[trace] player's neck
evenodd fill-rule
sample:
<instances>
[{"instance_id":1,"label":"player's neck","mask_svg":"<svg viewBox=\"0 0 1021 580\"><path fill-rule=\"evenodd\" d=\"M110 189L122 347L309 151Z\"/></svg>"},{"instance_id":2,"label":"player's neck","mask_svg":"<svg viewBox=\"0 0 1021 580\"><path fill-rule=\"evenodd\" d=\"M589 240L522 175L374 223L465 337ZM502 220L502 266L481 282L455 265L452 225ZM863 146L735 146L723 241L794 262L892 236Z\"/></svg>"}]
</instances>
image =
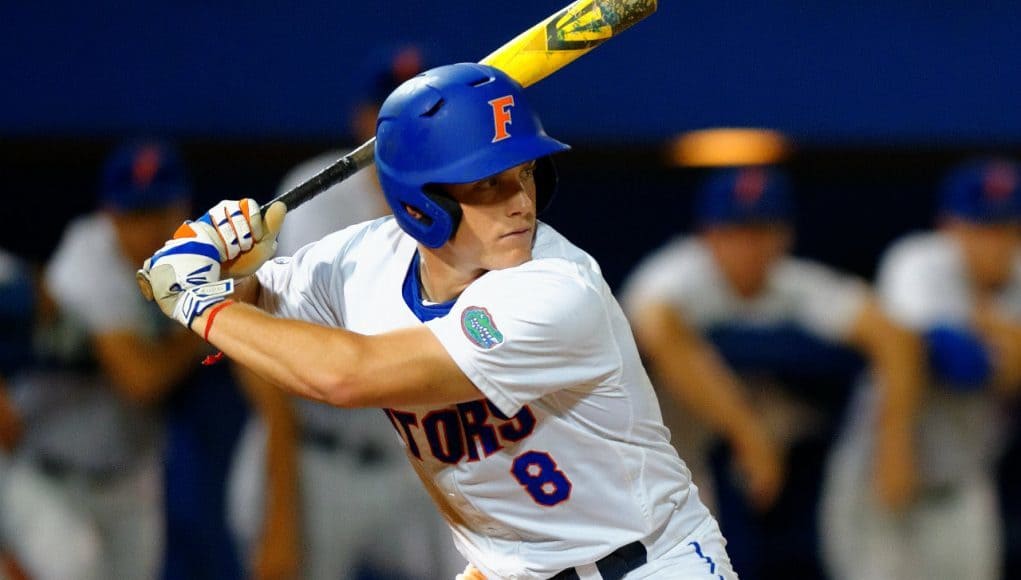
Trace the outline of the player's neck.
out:
<instances>
[{"instance_id":1,"label":"player's neck","mask_svg":"<svg viewBox=\"0 0 1021 580\"><path fill-rule=\"evenodd\" d=\"M475 267L458 267L452 259L445 259L443 248L436 250L419 246L420 270L419 275L423 297L432 302L441 303L456 299L466 287L485 273L485 270Z\"/></svg>"}]
</instances>

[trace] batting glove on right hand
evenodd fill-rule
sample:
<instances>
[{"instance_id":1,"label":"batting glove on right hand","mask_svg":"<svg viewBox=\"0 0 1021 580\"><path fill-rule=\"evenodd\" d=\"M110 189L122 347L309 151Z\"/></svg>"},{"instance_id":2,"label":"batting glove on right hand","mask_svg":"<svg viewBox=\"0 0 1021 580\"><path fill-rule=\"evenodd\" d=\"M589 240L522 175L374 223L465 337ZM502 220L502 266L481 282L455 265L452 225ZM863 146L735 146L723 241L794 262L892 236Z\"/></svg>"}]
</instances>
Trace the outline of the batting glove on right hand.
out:
<instances>
[{"instance_id":1,"label":"batting glove on right hand","mask_svg":"<svg viewBox=\"0 0 1021 580\"><path fill-rule=\"evenodd\" d=\"M268 208L265 216L261 213L259 204L250 198L238 201L232 200L221 201L198 220L190 224L193 228L206 230L210 238L217 242L224 277L242 277L253 273L274 254L277 246L276 240L286 213L286 206L280 202L275 203Z\"/></svg>"}]
</instances>

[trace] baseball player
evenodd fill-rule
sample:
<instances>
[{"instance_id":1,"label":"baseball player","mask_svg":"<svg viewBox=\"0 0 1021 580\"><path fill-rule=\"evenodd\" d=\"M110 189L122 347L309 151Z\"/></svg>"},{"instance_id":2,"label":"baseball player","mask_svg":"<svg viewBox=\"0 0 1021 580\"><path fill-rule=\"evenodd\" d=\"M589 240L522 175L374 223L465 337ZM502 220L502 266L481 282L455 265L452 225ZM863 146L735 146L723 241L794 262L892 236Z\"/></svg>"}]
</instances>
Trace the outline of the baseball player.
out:
<instances>
[{"instance_id":1,"label":"baseball player","mask_svg":"<svg viewBox=\"0 0 1021 580\"><path fill-rule=\"evenodd\" d=\"M160 246L152 231L167 227L187 215L189 189L176 151L162 143L141 142L124 145L111 155L104 170L101 194L102 210L71 221L44 272L44 285L58 312L41 333L42 367L12 380L12 388L26 428L0 501L5 539L32 579L155 579L161 562L164 526L161 482L160 423L154 403L193 368L193 362L207 347L153 313L130 280L134 262Z\"/></svg>"},{"instance_id":2,"label":"baseball player","mask_svg":"<svg viewBox=\"0 0 1021 580\"><path fill-rule=\"evenodd\" d=\"M818 470L786 485L785 455L793 462L812 459L810 442L825 437L828 417L820 404L826 393L808 397L794 386L807 382L819 390L836 369L856 368L843 363L839 348L842 344L866 356L881 384L884 421L878 433L886 451L876 462L876 480L864 489L894 506L910 498L913 466L911 440L903 434L911 423L915 394L920 387L920 350L918 342L883 316L865 283L823 265L787 255L792 235L793 203L787 177L774 168L741 167L715 171L703 182L696 196L697 234L672 240L644 260L625 284L624 300L640 346L657 372L659 381L689 412L727 442L750 502L760 515L747 514L730 491L729 468L716 471L721 523L729 535L742 531L740 543L732 537L731 555L744 577L755 578L787 570L793 560L806 578L816 560L813 547L779 561L771 556L770 540L784 532L798 505L809 525L815 520L816 504L797 500L818 485ZM771 518L774 506L787 510L784 518Z\"/></svg>"},{"instance_id":3,"label":"baseball player","mask_svg":"<svg viewBox=\"0 0 1021 580\"><path fill-rule=\"evenodd\" d=\"M672 446L626 321L593 259L534 216L548 203L556 183L550 156L569 147L547 136L519 85L497 69L475 64L458 64L433 69L401 85L384 103L377 124L376 161L380 182L394 215L347 228L297 252L292 258L275 260L236 284L220 277L237 271L237 261L267 254L283 208L271 206L264 221L253 201L223 202L200 220L186 224L145 266L163 311L222 349L224 353L290 392L343 407L379 407L402 439L410 461L450 526L458 549L480 573L491 579L734 578L722 536Z\"/></svg>"},{"instance_id":4,"label":"baseball player","mask_svg":"<svg viewBox=\"0 0 1021 580\"><path fill-rule=\"evenodd\" d=\"M2 485L6 455L12 451L20 438L22 427L17 411L10 399L5 378L10 377L26 366L32 358L31 347L35 308L35 296L34 281L27 265L15 256L0 249L0 485Z\"/></svg>"},{"instance_id":5,"label":"baseball player","mask_svg":"<svg viewBox=\"0 0 1021 580\"><path fill-rule=\"evenodd\" d=\"M13 255L0 249L0 497L5 482L8 458L15 449L21 438L23 430L22 420L10 397L6 378L13 376L30 363L32 335L35 309L35 296L34 281L27 265ZM8 550L6 543L0 533L0 579L23 578L23 574ZM0 508L0 530L3 529L3 510Z\"/></svg>"},{"instance_id":6,"label":"baseball player","mask_svg":"<svg viewBox=\"0 0 1021 580\"><path fill-rule=\"evenodd\" d=\"M1001 577L1003 539L994 486L994 464L1003 444L1003 400L1014 396L1021 382L1021 224L1021 166L1005 159L968 162L952 171L942 186L939 206L941 222L938 231L908 235L890 246L880 262L876 286L883 307L894 319L922 335L928 351L930 382L925 390L918 423L919 492L916 500L903 511L891 513L861 490L870 473L868 467L878 448L869 426L879 419L875 391L865 384L856 397L852 416L833 456L825 484L823 521L826 556L834 578L984 580Z\"/></svg>"},{"instance_id":7,"label":"baseball player","mask_svg":"<svg viewBox=\"0 0 1021 580\"><path fill-rule=\"evenodd\" d=\"M233 500L232 516L246 545L253 545L251 558L254 577L275 577L274 567L300 568L304 580L339 580L367 573L383 574L388 578L452 578L464 562L454 549L443 523L403 456L399 440L389 422L380 420L378 409L343 409L298 397L287 398L275 387L249 378L260 417L252 421L242 438L231 484ZM277 256L291 256L300 248L344 227L389 214L374 168L369 167L289 213L278 237ZM373 138L380 105L395 87L422 71L423 53L413 45L387 52L383 65L375 64L369 88L352 115L352 134L357 143ZM281 194L306 181L345 153L339 150L310 159L289 172L278 189ZM351 494L336 494L335 489L351 489Z\"/></svg>"}]
</instances>

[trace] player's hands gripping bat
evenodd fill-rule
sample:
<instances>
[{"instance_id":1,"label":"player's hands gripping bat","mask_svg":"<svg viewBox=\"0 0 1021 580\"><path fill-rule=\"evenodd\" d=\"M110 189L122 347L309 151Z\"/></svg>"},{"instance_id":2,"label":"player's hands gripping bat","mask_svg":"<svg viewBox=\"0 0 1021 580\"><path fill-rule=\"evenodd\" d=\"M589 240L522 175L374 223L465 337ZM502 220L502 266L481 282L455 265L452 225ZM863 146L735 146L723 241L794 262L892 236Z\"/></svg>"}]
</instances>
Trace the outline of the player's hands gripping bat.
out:
<instances>
[{"instance_id":1,"label":"player's hands gripping bat","mask_svg":"<svg viewBox=\"0 0 1021 580\"><path fill-rule=\"evenodd\" d=\"M576 0L513 39L480 61L503 71L526 88L541 80L652 14L657 9L657 0ZM292 209L370 165L374 158L374 139L371 139L305 182L279 196L266 205L267 209L280 206L283 212ZM147 269L143 268L136 275L143 296L152 301L153 294Z\"/></svg>"},{"instance_id":2,"label":"player's hands gripping bat","mask_svg":"<svg viewBox=\"0 0 1021 580\"><path fill-rule=\"evenodd\" d=\"M182 224L171 239L144 264L137 277L142 292L148 301L156 299L164 311L173 310L176 294L188 288L217 281L223 278L239 277L254 273L275 251L277 238L287 208L281 203L274 203L264 212L252 198L239 201L222 201L199 219Z\"/></svg>"}]
</instances>

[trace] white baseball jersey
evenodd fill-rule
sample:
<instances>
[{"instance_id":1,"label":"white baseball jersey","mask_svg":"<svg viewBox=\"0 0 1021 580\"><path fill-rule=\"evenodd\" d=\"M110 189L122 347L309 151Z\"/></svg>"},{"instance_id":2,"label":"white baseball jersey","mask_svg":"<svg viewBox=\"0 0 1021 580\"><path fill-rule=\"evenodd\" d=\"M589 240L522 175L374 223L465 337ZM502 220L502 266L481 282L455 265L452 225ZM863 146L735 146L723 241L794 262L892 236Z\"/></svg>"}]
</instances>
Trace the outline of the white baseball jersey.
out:
<instances>
[{"instance_id":1,"label":"white baseball jersey","mask_svg":"<svg viewBox=\"0 0 1021 580\"><path fill-rule=\"evenodd\" d=\"M627 543L661 534L679 541L711 518L690 482L689 472L669 442L654 392L642 367L628 325L593 259L543 223L538 225L532 260L514 268L489 272L470 284L453 304L430 306L404 296L417 297L417 244L388 217L343 230L297 252L292 259L277 259L257 273L263 288L260 306L275 314L372 334L425 323L486 398L448 406L395 408L384 410L406 446L408 456L451 525L459 551L491 578L547 578L569 567L590 564Z\"/></svg>"},{"instance_id":2,"label":"white baseball jersey","mask_svg":"<svg viewBox=\"0 0 1021 580\"><path fill-rule=\"evenodd\" d=\"M105 214L97 213L75 219L70 223L45 272L46 288L60 309L61 323L59 330L48 334L49 343L43 348L60 370L36 372L22 378L18 385L17 399L28 419L25 447L33 453L86 469L127 469L141 457L152 453L157 444L160 421L154 412L130 403L118 394L117 388L99 371L91 357L90 336L123 330L144 337L155 337L174 328L162 315L142 298L133 279L136 266L128 262L119 246L113 224Z\"/></svg>"},{"instance_id":3,"label":"white baseball jersey","mask_svg":"<svg viewBox=\"0 0 1021 580\"><path fill-rule=\"evenodd\" d=\"M770 270L764 289L753 298L745 299L738 295L724 277L708 248L696 237L674 239L645 259L626 284L623 301L629 310L649 301L660 301L674 306L683 316L686 322L699 329L738 320L765 325L793 322L811 334L830 341L843 341L861 311L867 297L867 286L859 280L839 273L824 265L793 257L784 257Z\"/></svg>"},{"instance_id":4,"label":"white baseball jersey","mask_svg":"<svg viewBox=\"0 0 1021 580\"><path fill-rule=\"evenodd\" d=\"M867 286L858 279L838 272L824 265L793 257L783 257L769 272L764 288L753 298L744 298L737 294L724 276L707 246L696 237L679 237L672 240L646 258L626 281L623 298L626 309L632 312L649 302L668 303L691 327L704 332L718 327L731 325L764 328L791 325L825 342L840 342L847 338L868 297ZM809 404L794 397L766 376L755 373L743 378L751 399L762 414L762 418L774 436L789 444L818 429L825 418ZM690 421L682 409L674 421ZM685 453L698 453L684 448ZM683 429L694 429L689 424Z\"/></svg>"}]
</instances>

